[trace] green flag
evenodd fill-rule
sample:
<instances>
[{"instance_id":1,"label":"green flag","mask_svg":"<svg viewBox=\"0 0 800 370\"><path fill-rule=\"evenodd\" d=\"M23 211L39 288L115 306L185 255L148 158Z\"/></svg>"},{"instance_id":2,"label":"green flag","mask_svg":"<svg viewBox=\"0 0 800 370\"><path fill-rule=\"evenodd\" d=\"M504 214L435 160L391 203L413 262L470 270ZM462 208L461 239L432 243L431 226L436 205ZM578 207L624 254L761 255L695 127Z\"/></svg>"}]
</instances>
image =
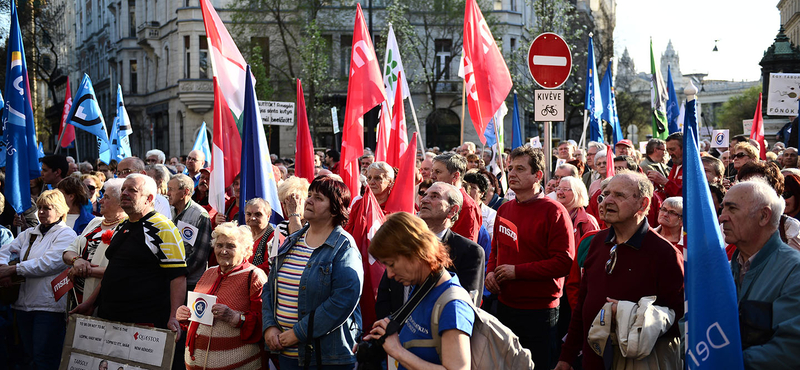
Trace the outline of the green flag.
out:
<instances>
[{"instance_id":1,"label":"green flag","mask_svg":"<svg viewBox=\"0 0 800 370\"><path fill-rule=\"evenodd\" d=\"M653 113L652 120L652 124L653 138L657 138L664 139L668 136L666 108L666 104L668 97L668 93L660 69L656 67L653 53L652 40L651 38L650 45L651 82L651 108Z\"/></svg>"}]
</instances>

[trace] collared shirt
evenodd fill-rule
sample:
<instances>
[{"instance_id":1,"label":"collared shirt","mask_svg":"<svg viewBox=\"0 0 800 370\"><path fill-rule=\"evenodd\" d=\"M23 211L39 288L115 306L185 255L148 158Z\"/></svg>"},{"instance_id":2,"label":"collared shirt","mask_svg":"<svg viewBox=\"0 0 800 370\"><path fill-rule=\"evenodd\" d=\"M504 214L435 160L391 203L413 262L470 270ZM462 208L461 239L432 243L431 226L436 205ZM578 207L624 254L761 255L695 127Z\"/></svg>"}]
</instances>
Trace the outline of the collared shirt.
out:
<instances>
[{"instance_id":1,"label":"collared shirt","mask_svg":"<svg viewBox=\"0 0 800 370\"><path fill-rule=\"evenodd\" d=\"M616 236L614 227L610 225L608 235L605 241L606 244L611 244L626 245L636 250L640 250L641 248L643 239L650 229L649 224L646 217L644 218L638 227L635 233L627 241L618 243L616 240Z\"/></svg>"},{"instance_id":2,"label":"collared shirt","mask_svg":"<svg viewBox=\"0 0 800 370\"><path fill-rule=\"evenodd\" d=\"M759 252L755 252L750 258L745 261L741 253L737 255L737 260L740 266L739 277L739 284L743 281L745 275L749 270L753 261L758 253Z\"/></svg>"}]
</instances>

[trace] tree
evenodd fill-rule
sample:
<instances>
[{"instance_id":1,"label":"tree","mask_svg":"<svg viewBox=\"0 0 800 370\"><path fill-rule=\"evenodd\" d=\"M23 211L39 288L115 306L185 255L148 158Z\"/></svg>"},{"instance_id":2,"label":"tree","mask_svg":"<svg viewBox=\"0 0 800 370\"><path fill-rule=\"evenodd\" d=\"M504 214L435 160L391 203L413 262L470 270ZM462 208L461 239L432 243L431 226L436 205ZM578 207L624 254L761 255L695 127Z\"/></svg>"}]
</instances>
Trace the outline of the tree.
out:
<instances>
[{"instance_id":1,"label":"tree","mask_svg":"<svg viewBox=\"0 0 800 370\"><path fill-rule=\"evenodd\" d=\"M588 39L588 30L593 28L592 20L584 14L580 14L576 8L569 0L527 0L528 5L532 7L537 21L524 28L522 45L530 45L536 36L545 32L551 32L561 35L569 46L573 56L573 67L569 78L560 89L565 89L565 114L566 134L567 138L579 136L583 126L584 86L584 77L586 73L586 66ZM534 97L534 90L542 88L533 81L526 64L520 63L509 67L520 99L524 101L522 109L528 111L533 111ZM513 50L510 60L527 61L528 47Z\"/></svg>"},{"instance_id":2,"label":"tree","mask_svg":"<svg viewBox=\"0 0 800 370\"><path fill-rule=\"evenodd\" d=\"M234 0L231 5L233 11L231 32L248 62L254 60L264 68L259 73L265 76L255 86L271 85L265 94L289 97L296 93L295 79L301 79L307 102L309 119L312 123L330 120L329 107L323 103L336 85L331 73L330 62L331 49L330 40L322 36L321 29L326 28L342 27L338 22L340 17L319 17L323 8L330 5L327 1L315 0ZM274 35L274 38L265 38L269 42L263 43L264 37L249 37L254 35Z\"/></svg>"},{"instance_id":3,"label":"tree","mask_svg":"<svg viewBox=\"0 0 800 370\"><path fill-rule=\"evenodd\" d=\"M641 102L630 92L616 90L616 99L617 109L620 125L623 131L627 132L627 127L632 124L636 126L639 130L639 136L640 140L644 138L648 135L652 134L651 113L649 102Z\"/></svg>"},{"instance_id":4,"label":"tree","mask_svg":"<svg viewBox=\"0 0 800 370\"><path fill-rule=\"evenodd\" d=\"M712 122L712 126L724 129L729 129L731 137L743 133L743 127L742 120L753 119L758 101L759 93L762 92L762 86L760 84L747 89L742 93L732 97L727 101L715 112L716 122Z\"/></svg>"}]
</instances>

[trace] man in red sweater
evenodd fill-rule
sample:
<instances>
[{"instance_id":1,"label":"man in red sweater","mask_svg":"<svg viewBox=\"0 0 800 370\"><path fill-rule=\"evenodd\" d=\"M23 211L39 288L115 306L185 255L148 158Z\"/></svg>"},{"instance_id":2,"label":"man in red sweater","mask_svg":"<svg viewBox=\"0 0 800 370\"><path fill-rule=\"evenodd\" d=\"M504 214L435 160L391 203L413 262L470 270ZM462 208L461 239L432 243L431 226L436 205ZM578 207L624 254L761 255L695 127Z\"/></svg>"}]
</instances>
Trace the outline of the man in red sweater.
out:
<instances>
[{"instance_id":1,"label":"man in red sweater","mask_svg":"<svg viewBox=\"0 0 800 370\"><path fill-rule=\"evenodd\" d=\"M518 336L522 345L531 351L534 363L539 367L550 369L555 364L558 339L557 328L559 304L565 277L569 272L575 253L573 226L568 211L559 203L545 196L541 183L545 166L545 155L539 150L524 146L513 149L508 176L509 187L515 192L516 199L505 203L498 209L485 283L489 291L498 295L497 318Z\"/></svg>"},{"instance_id":2,"label":"man in red sweater","mask_svg":"<svg viewBox=\"0 0 800 370\"><path fill-rule=\"evenodd\" d=\"M581 350L583 351L583 368L587 370L605 369L604 358L596 354L589 345L587 338L592 323L607 302L613 302L610 321L614 323L618 301L638 302L644 296L656 296L655 305L669 308L675 312L675 323L684 315L684 283L683 257L681 252L651 229L646 219L653 191L652 183L642 174L628 171L615 175L603 192L604 199L600 204L600 213L610 227L597 233L591 243L584 265L584 271L578 295L577 304L573 312L567 337L562 349L556 370L569 370ZM667 341L669 348L677 349L679 345L679 327L674 324L658 338L658 344ZM613 357L623 356L618 352ZM680 364L673 364L676 369Z\"/></svg>"},{"instance_id":3,"label":"man in red sweater","mask_svg":"<svg viewBox=\"0 0 800 370\"><path fill-rule=\"evenodd\" d=\"M679 131L668 136L666 140L666 147L672 161L672 167L667 178L656 171L647 171L648 178L658 190L662 199L677 196L682 196L682 180L683 170L682 165L683 147L683 134Z\"/></svg>"},{"instance_id":4,"label":"man in red sweater","mask_svg":"<svg viewBox=\"0 0 800 370\"><path fill-rule=\"evenodd\" d=\"M450 153L446 153L434 157L431 173L431 179L435 182L444 182L453 185L459 189L463 198L463 205L460 211L457 219L451 228L452 231L472 241L477 242L480 229L482 222L482 214L480 208L468 194L464 190L461 184L463 176L466 172L466 167L467 163L466 158L458 154Z\"/></svg>"}]
</instances>

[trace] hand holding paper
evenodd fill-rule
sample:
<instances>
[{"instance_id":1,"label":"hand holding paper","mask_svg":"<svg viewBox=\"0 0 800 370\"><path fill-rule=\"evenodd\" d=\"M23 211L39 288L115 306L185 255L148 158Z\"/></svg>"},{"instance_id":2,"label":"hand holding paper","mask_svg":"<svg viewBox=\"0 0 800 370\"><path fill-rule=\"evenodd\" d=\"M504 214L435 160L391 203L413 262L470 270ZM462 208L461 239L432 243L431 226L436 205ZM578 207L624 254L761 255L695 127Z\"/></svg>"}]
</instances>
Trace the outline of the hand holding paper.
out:
<instances>
[{"instance_id":1,"label":"hand holding paper","mask_svg":"<svg viewBox=\"0 0 800 370\"><path fill-rule=\"evenodd\" d=\"M216 296L194 292L188 292L188 301L191 314L190 321L195 321L202 324L209 325L213 325L214 315L210 312L212 307L216 304L217 298Z\"/></svg>"}]
</instances>

